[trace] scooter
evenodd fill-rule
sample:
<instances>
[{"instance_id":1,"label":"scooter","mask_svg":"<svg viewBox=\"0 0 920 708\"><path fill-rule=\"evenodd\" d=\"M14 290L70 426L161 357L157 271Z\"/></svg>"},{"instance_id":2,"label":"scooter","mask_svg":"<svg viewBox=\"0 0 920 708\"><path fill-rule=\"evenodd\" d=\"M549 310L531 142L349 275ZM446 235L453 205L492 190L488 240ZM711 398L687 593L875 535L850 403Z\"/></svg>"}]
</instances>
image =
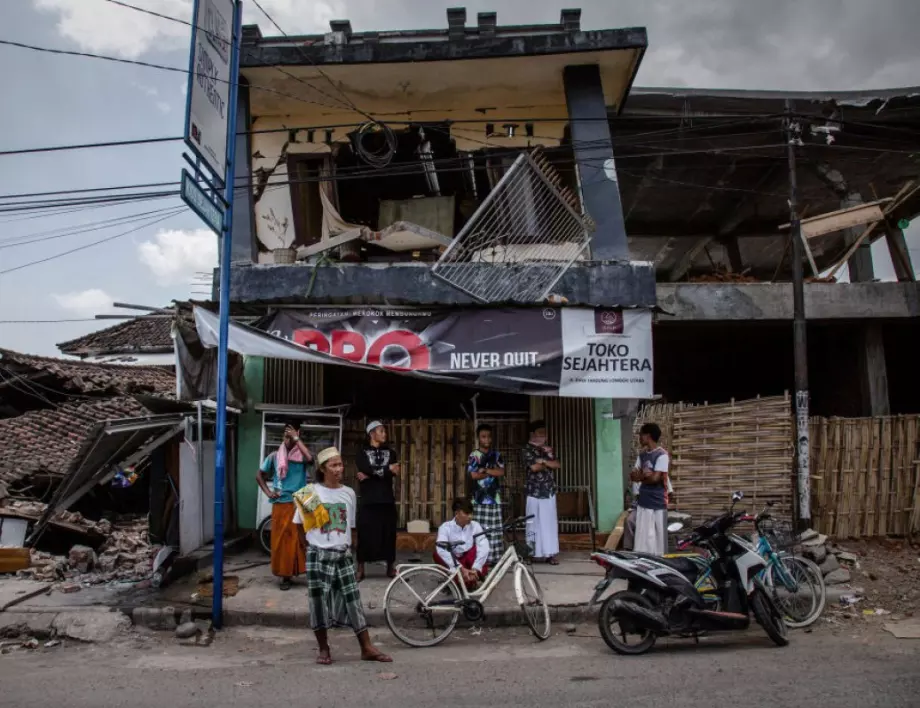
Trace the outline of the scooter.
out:
<instances>
[{"instance_id":1,"label":"scooter","mask_svg":"<svg viewBox=\"0 0 920 708\"><path fill-rule=\"evenodd\" d=\"M601 606L598 619L601 635L610 648L622 655L639 655L651 650L660 636L698 638L702 633L747 630L751 624L752 615L776 645L788 645L787 631L780 612L758 575L765 566L764 560L749 542L730 532L746 513L734 511L734 507L744 496L741 491L733 493L730 510L694 529L690 537L680 542L679 548L698 546L710 551L716 602L704 598L694 585L700 567L690 558L665 558L649 554L630 552L596 552L590 557L607 571L604 579L597 585L591 604L595 604L617 578L628 580L628 589L610 595Z\"/></svg>"}]
</instances>

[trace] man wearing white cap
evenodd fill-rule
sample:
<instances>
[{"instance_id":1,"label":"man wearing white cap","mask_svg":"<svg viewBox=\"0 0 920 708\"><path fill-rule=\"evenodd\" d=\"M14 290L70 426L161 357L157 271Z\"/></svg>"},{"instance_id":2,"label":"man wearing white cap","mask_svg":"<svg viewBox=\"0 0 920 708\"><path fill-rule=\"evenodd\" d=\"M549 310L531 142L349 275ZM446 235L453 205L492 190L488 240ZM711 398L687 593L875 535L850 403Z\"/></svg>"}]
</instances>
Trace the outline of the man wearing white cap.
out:
<instances>
[{"instance_id":1,"label":"man wearing white cap","mask_svg":"<svg viewBox=\"0 0 920 708\"><path fill-rule=\"evenodd\" d=\"M378 650L371 641L356 578L354 561L350 550L352 530L355 526L356 498L354 491L342 483L344 464L337 448L326 448L317 454L317 483L306 487L294 495L297 506L295 522L304 524L308 544L306 568L310 622L318 643L317 664L332 664L330 647L328 641L328 629L340 626L348 626L354 631L361 647L361 660L376 662L391 662L391 658Z\"/></svg>"},{"instance_id":2,"label":"man wearing white cap","mask_svg":"<svg viewBox=\"0 0 920 708\"><path fill-rule=\"evenodd\" d=\"M357 577L359 582L365 578L365 564L381 561L386 561L388 577L395 577L395 564L397 513L393 486L394 476L399 474L400 466L396 452L387 445L387 430L381 421L373 420L366 427L368 440L356 458L359 499L357 526L357 556L358 566Z\"/></svg>"}]
</instances>

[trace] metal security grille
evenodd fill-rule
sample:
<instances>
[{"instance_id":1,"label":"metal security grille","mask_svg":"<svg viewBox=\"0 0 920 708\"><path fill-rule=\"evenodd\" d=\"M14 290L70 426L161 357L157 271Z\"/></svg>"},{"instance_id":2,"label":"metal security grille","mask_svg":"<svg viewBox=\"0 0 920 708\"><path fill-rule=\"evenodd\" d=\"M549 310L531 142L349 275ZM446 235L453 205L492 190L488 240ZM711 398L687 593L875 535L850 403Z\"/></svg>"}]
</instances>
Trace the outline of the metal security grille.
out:
<instances>
[{"instance_id":1,"label":"metal security grille","mask_svg":"<svg viewBox=\"0 0 920 708\"><path fill-rule=\"evenodd\" d=\"M543 300L566 270L579 258L589 245L594 224L579 214L577 197L564 187L558 175L541 152L521 153L432 268L435 276L481 302L531 302Z\"/></svg>"},{"instance_id":2,"label":"metal security grille","mask_svg":"<svg viewBox=\"0 0 920 708\"><path fill-rule=\"evenodd\" d=\"M284 405L297 405L310 406L323 404L323 365L310 362L268 358L265 361L263 389L263 402L267 404Z\"/></svg>"},{"instance_id":3,"label":"metal security grille","mask_svg":"<svg viewBox=\"0 0 920 708\"><path fill-rule=\"evenodd\" d=\"M590 491L592 499L597 499L596 476L596 438L593 399L567 398L545 398L544 405L544 412L549 440L555 451L562 466L556 477L557 484L565 489L583 488ZM564 533L584 532L583 525L570 523L576 519L567 519L560 516L560 531Z\"/></svg>"}]
</instances>

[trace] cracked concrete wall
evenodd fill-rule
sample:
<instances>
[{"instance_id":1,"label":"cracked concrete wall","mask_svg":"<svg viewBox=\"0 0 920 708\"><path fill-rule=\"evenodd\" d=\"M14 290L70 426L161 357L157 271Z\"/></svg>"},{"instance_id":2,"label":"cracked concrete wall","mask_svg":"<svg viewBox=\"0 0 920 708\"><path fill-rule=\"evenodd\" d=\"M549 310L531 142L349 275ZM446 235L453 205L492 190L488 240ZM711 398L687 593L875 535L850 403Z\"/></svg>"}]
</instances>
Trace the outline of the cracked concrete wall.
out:
<instances>
[{"instance_id":1,"label":"cracked concrete wall","mask_svg":"<svg viewBox=\"0 0 920 708\"><path fill-rule=\"evenodd\" d=\"M295 239L295 225L287 159L289 155L304 154L331 154L331 147L323 142L308 142L308 130L286 130L290 126L297 123L296 119L259 118L254 121L253 131L278 130L270 133L255 132L252 136L251 160L255 231L256 237L263 247L268 250L291 247ZM259 253L259 262L272 262L271 254ZM313 140L325 140L325 131L317 131ZM335 135L334 139L342 139L343 135Z\"/></svg>"},{"instance_id":2,"label":"cracked concrete wall","mask_svg":"<svg viewBox=\"0 0 920 708\"><path fill-rule=\"evenodd\" d=\"M656 287L658 304L667 314L661 316L662 321L793 320L792 283L709 284L660 284ZM916 283L879 282L875 283L809 283L805 285L805 301L806 315L809 320L902 318L920 317L920 286Z\"/></svg>"}]
</instances>

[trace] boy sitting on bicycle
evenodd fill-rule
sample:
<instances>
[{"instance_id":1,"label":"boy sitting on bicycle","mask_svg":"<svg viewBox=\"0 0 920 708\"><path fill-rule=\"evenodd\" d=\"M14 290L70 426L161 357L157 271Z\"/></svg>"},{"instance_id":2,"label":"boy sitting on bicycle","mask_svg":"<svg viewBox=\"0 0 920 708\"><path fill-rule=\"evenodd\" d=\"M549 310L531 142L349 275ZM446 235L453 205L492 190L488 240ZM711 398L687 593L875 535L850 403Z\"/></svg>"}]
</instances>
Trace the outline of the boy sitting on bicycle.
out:
<instances>
[{"instance_id":1,"label":"boy sitting on bicycle","mask_svg":"<svg viewBox=\"0 0 920 708\"><path fill-rule=\"evenodd\" d=\"M489 569L487 563L490 551L490 545L481 525L472 519L473 509L472 503L468 499L458 498L452 504L454 518L442 524L439 529L434 554L434 562L452 570L458 563L461 567L461 574L468 588L475 586L483 578L487 575ZM452 547L452 552L440 544L461 544Z\"/></svg>"}]
</instances>

